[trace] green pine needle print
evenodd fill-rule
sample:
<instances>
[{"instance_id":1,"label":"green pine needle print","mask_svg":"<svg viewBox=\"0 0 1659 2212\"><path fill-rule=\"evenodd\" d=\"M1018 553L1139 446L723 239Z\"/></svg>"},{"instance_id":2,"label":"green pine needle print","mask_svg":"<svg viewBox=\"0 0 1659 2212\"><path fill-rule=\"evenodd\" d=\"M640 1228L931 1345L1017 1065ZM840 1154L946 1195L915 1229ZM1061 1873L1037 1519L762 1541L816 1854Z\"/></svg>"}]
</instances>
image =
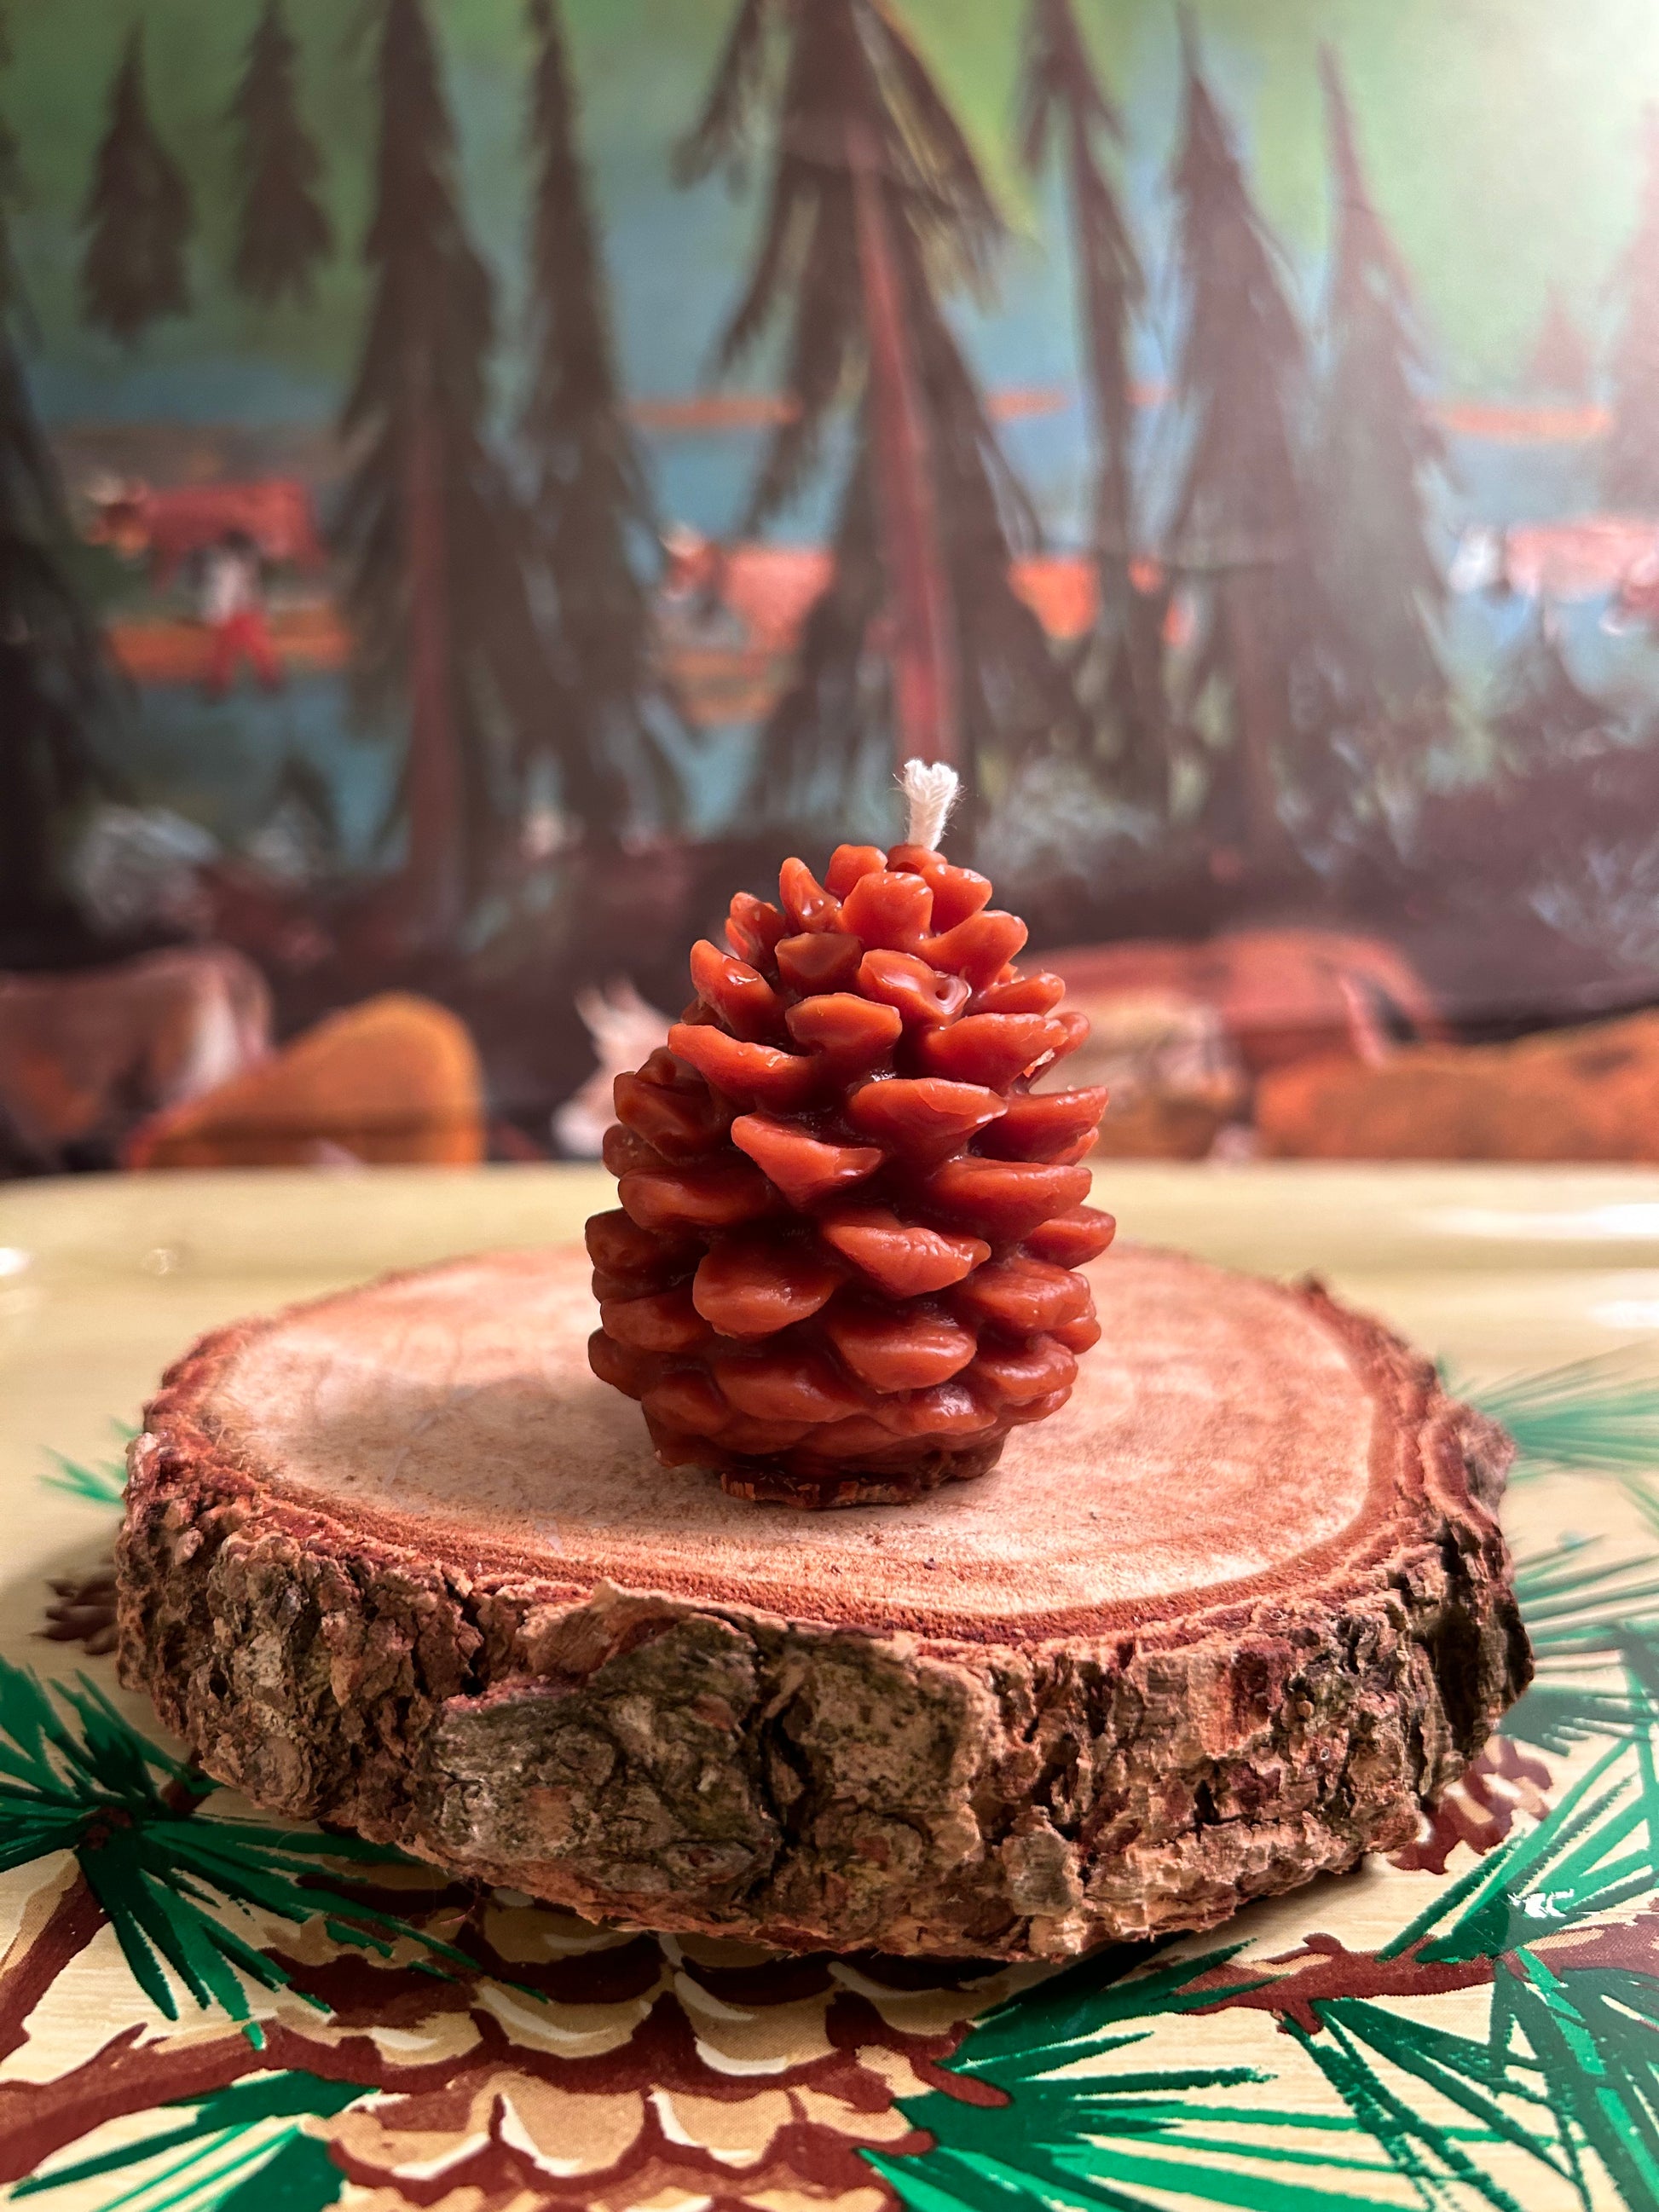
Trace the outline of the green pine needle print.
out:
<instances>
[{"instance_id":1,"label":"green pine needle print","mask_svg":"<svg viewBox=\"0 0 1659 2212\"><path fill-rule=\"evenodd\" d=\"M362 2087L293 2071L255 2076L195 2102L192 2118L95 2157L63 2165L17 2184L12 2194L18 2200L121 2172L176 2152L181 2154L164 2167L103 2202L102 2212L116 2212L143 2199L149 2212L321 2212L337 2203L345 2179L321 2142L302 2131L306 2118L332 2118L368 2091Z\"/></svg>"},{"instance_id":2,"label":"green pine needle print","mask_svg":"<svg viewBox=\"0 0 1659 2212\"><path fill-rule=\"evenodd\" d=\"M1209 2202L1262 2212L1281 2202L1291 2176L1253 2166L1389 2171L1357 2126L1277 2105L1243 2106L1193 2094L1271 2081L1257 2069L1198 2067L1081 2075L1073 2068L1144 2041L1152 2021L1201 2010L1263 1985L1261 1978L1241 1978L1195 1989L1194 1983L1227 1972L1239 1945L1115 1979L1140 1954L1128 1948L1085 1961L994 2010L978 2024L947 2070L996 2094L993 2102L966 2102L939 2091L902 2103L907 2118L934 2136L936 2149L916 2160L864 2154L915 2212L1063 2205L1153 2210L1138 2187L1177 2190ZM1365 2204L1372 2199L1295 2179L1297 2203L1315 2209ZM1287 2148L1268 2139L1285 2130L1342 2137L1337 2148Z\"/></svg>"},{"instance_id":3,"label":"green pine needle print","mask_svg":"<svg viewBox=\"0 0 1659 2212\"><path fill-rule=\"evenodd\" d=\"M204 2009L216 2004L259 2040L249 2008L248 1984L275 1990L290 1979L283 1966L222 1919L226 1907L268 1912L297 1925L319 1917L334 1941L387 1956L401 1938L470 1970L465 1955L348 1893L350 1863L385 1864L394 1854L361 1841L214 1817L199 1808L218 1785L172 1758L132 1727L92 1681L44 1686L32 1673L0 1659L0 1873L67 1850L111 1925L138 1985L168 2020L179 2017L173 1977Z\"/></svg>"},{"instance_id":4,"label":"green pine needle print","mask_svg":"<svg viewBox=\"0 0 1659 2212\"><path fill-rule=\"evenodd\" d=\"M112 1459L89 1463L75 1461L54 1450L48 1452L56 1471L40 1478L46 1486L93 1504L118 1509L124 1498L126 1474L125 1460Z\"/></svg>"},{"instance_id":5,"label":"green pine needle print","mask_svg":"<svg viewBox=\"0 0 1659 2212\"><path fill-rule=\"evenodd\" d=\"M1117 1956L1089 1960L987 2017L945 2070L999 2094L994 2106L936 2092L902 2102L907 2118L933 2136L935 2148L916 2159L872 2157L904 2202L921 2212L1068 2206L1154 2212L1146 2188L1264 2212L1285 2201L1316 2208L1376 2202L1343 2177L1391 2174L1409 2183L1427 2208L1484 2202L1500 2212L1523 2212L1520 2202L1489 2174L1486 2150L1505 2143L1547 2169L1589 2210L1595 2166L1632 2209L1659 2203L1659 1988L1650 1945L1608 1916L1650 1897L1659 1878L1659 1790L1646 1737L1616 1740L1550 1815L1449 1885L1375 1957L1400 1966L1399 1994L1408 1991L1413 1972L1457 1966L1462 1985L1492 1989L1488 2034L1457 2034L1361 1995L1297 1996L1295 1977L1248 1977L1236 1966L1238 1946L1145 1966ZM1272 2009L1343 2102L1346 2120L1298 2112L1285 2078L1228 2069L1078 2071L1143 2040L1159 2021L1243 2003ZM1272 2084L1273 2094L1244 2107L1200 2095L1244 2081ZM1584 1950L1551 1943L1571 1930L1604 1929L1605 1944ZM1363 1988L1373 1959L1337 1953ZM1455 2124L1436 2116L1443 2105L1464 2116Z\"/></svg>"},{"instance_id":6,"label":"green pine needle print","mask_svg":"<svg viewBox=\"0 0 1659 2212\"><path fill-rule=\"evenodd\" d=\"M1541 1474L1568 1472L1611 1478L1622 1487L1655 1533L1659 1534L1659 1500L1645 1479L1659 1471L1659 1380L1644 1371L1632 1353L1622 1352L1579 1360L1540 1373L1479 1386L1449 1382L1449 1386L1507 1430L1517 1449L1510 1480L1521 1482Z\"/></svg>"},{"instance_id":7,"label":"green pine needle print","mask_svg":"<svg viewBox=\"0 0 1659 2212\"><path fill-rule=\"evenodd\" d=\"M1632 2212L1659 2205L1659 1949L1652 1923L1629 1919L1659 1888L1659 1557L1619 1558L1599 1541L1580 1541L1517 1565L1516 1589L1539 1663L1539 1680L1504 1720L1504 1733L1559 1755L1593 1741L1605 1746L1587 1772L1535 1827L1522 1830L1451 1883L1374 1955L1310 1946L1313 1968L1353 1980L1349 1994L1299 1994L1297 1972L1251 1977L1237 1963L1241 1945L1170 1960L1132 1949L1091 1958L988 2015L945 2069L963 2081L963 2097L934 2090L902 2106L934 2146L916 2157L864 2154L914 2212L1155 2212L1171 2197L1258 2212L1376 2203L1379 2177L1406 2186L1426 2212L1481 2204L1523 2212L1522 2203L1492 2176L1488 2152L1501 2145L1535 2163L1589 2211L1612 2188ZM1659 1389L1597 1361L1481 1394L1481 1406L1515 1432L1525 1466L1614 1475L1659 1525L1646 1475L1659 1466ZM1113 2060L1170 2018L1241 2005L1270 2010L1340 2100L1341 2114L1302 2111L1285 2075L1201 2066L1120 2071ZM1408 1995L1415 1978L1426 1995L1448 1985L1491 1990L1486 2034L1461 2034L1364 1992ZM1215 2094L1247 2081L1263 2089L1262 2102L1236 2103ZM1203 2022L1194 2018L1187 2052L1202 2057Z\"/></svg>"},{"instance_id":8,"label":"green pine needle print","mask_svg":"<svg viewBox=\"0 0 1659 2212\"><path fill-rule=\"evenodd\" d=\"M1592 1357L1529 1376L1515 1376L1485 1386L1452 1385L1506 1429L1516 1444L1518 1474L1547 1469L1593 1472L1649 1472L1659 1466L1659 1380L1637 1370L1630 1353L1619 1352Z\"/></svg>"},{"instance_id":9,"label":"green pine needle print","mask_svg":"<svg viewBox=\"0 0 1659 2212\"><path fill-rule=\"evenodd\" d=\"M1514 1581L1538 1668L1538 1680L1499 1723L1500 1733L1560 1756L1590 1740L1645 1731L1653 1711L1641 1684L1645 1678L1659 1686L1659 1559L1612 1556L1601 1539L1571 1541L1550 1554L1517 1559Z\"/></svg>"},{"instance_id":10,"label":"green pine needle print","mask_svg":"<svg viewBox=\"0 0 1659 2212\"><path fill-rule=\"evenodd\" d=\"M1524 1558L1516 1562L1516 1588L1540 1676L1547 1680L1598 1673L1605 1692L1609 1665L1621 1664L1633 1684L1624 1702L1631 1723L1641 1726L1651 1717L1641 1685L1650 1678L1659 1643L1659 1559L1609 1556L1600 1539L1574 1541L1540 1560Z\"/></svg>"}]
</instances>

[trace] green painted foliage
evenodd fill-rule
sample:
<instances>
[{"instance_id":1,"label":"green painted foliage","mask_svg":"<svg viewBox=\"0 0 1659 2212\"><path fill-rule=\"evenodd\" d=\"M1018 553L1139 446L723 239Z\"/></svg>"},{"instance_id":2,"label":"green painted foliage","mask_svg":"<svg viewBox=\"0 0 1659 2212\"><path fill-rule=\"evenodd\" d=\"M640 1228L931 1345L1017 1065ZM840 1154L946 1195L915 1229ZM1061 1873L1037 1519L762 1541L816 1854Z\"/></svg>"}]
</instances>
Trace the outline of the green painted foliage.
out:
<instances>
[{"instance_id":1,"label":"green painted foliage","mask_svg":"<svg viewBox=\"0 0 1659 2212\"><path fill-rule=\"evenodd\" d=\"M116 1459L79 1462L53 1450L48 1453L56 1471L41 1478L47 1486L94 1504L118 1508L123 1499L126 1478L125 1462Z\"/></svg>"},{"instance_id":2,"label":"green painted foliage","mask_svg":"<svg viewBox=\"0 0 1659 2212\"><path fill-rule=\"evenodd\" d=\"M464 1955L350 1893L352 1864L386 1864L392 1853L360 1841L222 1818L200 1809L218 1785L198 1771L182 1765L135 1729L92 1681L44 1686L30 1671L0 1660L0 1872L68 1850L112 1924L136 1981L166 2018L179 2017L173 1976L203 2008L216 2004L261 2040L249 2008L248 1984L272 1990L289 1984L286 1968L225 1920L226 1909L268 1912L296 1925L319 1917L332 1940L387 1957L400 1937L417 1942L424 1953L471 1966Z\"/></svg>"},{"instance_id":3,"label":"green painted foliage","mask_svg":"<svg viewBox=\"0 0 1659 2212\"><path fill-rule=\"evenodd\" d=\"M1486 1384L1455 1386L1509 1431L1518 1449L1513 1480L1547 1472L1570 1471L1601 1474L1644 1474L1659 1469L1659 1380L1634 1367L1628 1355L1618 1353L1586 1358L1538 1373L1509 1377Z\"/></svg>"},{"instance_id":4,"label":"green painted foliage","mask_svg":"<svg viewBox=\"0 0 1659 2212\"><path fill-rule=\"evenodd\" d=\"M12 2192L18 2200L129 2171L177 2152L167 2165L104 2202L103 2212L115 2212L141 2198L155 2212L319 2212L337 2202L345 2179L321 2142L301 2130L305 2118L332 2117L367 2092L362 2086L290 2071L254 2076L193 2103L191 2118L97 2156L78 2160L21 2181Z\"/></svg>"},{"instance_id":5,"label":"green painted foliage","mask_svg":"<svg viewBox=\"0 0 1659 2212\"><path fill-rule=\"evenodd\" d=\"M1594 1540L1519 1564L1516 1583L1540 1666L1540 1680L1504 1722L1504 1733L1559 1754L1593 1740L1605 1747L1556 1807L1449 1883L1376 1954L1409 1985L1413 1970L1462 1967L1492 1991L1486 2033L1469 2035L1364 1994L1314 1996L1280 2024L1340 2100L1343 2112L1308 2112L1293 2074L1203 2066L1203 2020L1194 2017L1184 2067L1119 2071L1120 2057L1173 2015L1199 2015L1272 1990L1272 1979L1235 1965L1243 1945L1195 1954L1130 1948L1089 1960L988 2014L946 2069L993 2105L935 2091L902 2105L933 2147L914 2158L866 2154L915 2212L1017 2212L1038 2206L1092 2212L1152 2212L1171 2198L1263 2211L1390 2202L1402 2182L1427 2212L1477 2204L1522 2212L1524 2202L1493 2175L1492 2151L1520 2152L1589 2210L1612 2191L1633 2212L1659 2204L1659 1948L1637 1912L1659 1887L1659 1557L1619 1558ZM1659 1389L1619 1363L1591 1362L1474 1395L1516 1435L1523 1467L1613 1475L1656 1517L1644 1476L1659 1464ZM1601 1931L1594 1945L1553 1946L1549 1938ZM1216 2094L1244 2083L1255 2094L1237 2104Z\"/></svg>"}]
</instances>

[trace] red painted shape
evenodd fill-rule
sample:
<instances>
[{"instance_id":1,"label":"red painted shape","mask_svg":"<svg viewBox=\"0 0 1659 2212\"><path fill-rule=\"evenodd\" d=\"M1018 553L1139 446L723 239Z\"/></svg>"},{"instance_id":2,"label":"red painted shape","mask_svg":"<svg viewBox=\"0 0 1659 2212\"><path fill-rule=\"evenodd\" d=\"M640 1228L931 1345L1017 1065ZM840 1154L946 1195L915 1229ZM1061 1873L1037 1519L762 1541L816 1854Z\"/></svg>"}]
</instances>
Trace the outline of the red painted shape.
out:
<instances>
[{"instance_id":1,"label":"red painted shape","mask_svg":"<svg viewBox=\"0 0 1659 2212\"><path fill-rule=\"evenodd\" d=\"M1391 1856L1391 1863L1404 1869L1444 1875L1451 1852L1462 1843L1482 1856L1509 1834L1517 1808L1540 1818L1552 1778L1542 1761L1524 1753L1507 1737L1498 1736L1480 1753L1429 1817L1426 1833Z\"/></svg>"},{"instance_id":2,"label":"red painted shape","mask_svg":"<svg viewBox=\"0 0 1659 2212\"><path fill-rule=\"evenodd\" d=\"M147 556L156 583L169 581L184 562L235 531L251 538L265 561L315 569L323 567L327 555L318 534L309 488L295 478L276 477L161 488L134 479L99 501L87 535L89 542L109 544L129 556Z\"/></svg>"},{"instance_id":3,"label":"red painted shape","mask_svg":"<svg viewBox=\"0 0 1659 2212\"><path fill-rule=\"evenodd\" d=\"M1659 1980L1659 1909L1650 1908L1628 1923L1611 1922L1579 1931L1546 1945L1545 1954L1553 1961L1558 1958L1575 1971L1599 1968L1621 1969ZM1540 1924L1547 1936L1547 1921Z\"/></svg>"},{"instance_id":4,"label":"red painted shape","mask_svg":"<svg viewBox=\"0 0 1659 2212\"><path fill-rule=\"evenodd\" d=\"M1318 2001L1347 1997L1427 1996L1491 1984L1496 1972L1493 1961L1485 1957L1465 1962L1428 1963L1416 1955L1416 1948L1389 1959L1347 1949L1333 1936L1310 1934L1300 1949L1267 1963L1296 1965L1296 1970L1195 2009L1202 2013L1245 2008L1272 2013L1313 2034L1323 2025L1312 2008ZM1236 1964L1215 1971L1223 1984L1237 1979L1242 1969ZM1206 1976L1192 1986L1200 1990L1212 1978Z\"/></svg>"}]
</instances>

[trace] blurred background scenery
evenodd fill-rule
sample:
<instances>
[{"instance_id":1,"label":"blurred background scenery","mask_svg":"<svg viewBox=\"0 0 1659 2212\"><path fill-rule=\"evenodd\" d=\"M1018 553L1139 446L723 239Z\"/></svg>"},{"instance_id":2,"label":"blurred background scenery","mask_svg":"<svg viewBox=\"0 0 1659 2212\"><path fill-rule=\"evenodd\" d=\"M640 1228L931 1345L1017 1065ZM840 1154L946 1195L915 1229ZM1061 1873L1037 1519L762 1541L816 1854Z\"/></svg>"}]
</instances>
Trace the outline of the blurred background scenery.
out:
<instances>
[{"instance_id":1,"label":"blurred background scenery","mask_svg":"<svg viewBox=\"0 0 1659 2212\"><path fill-rule=\"evenodd\" d=\"M985 870L1096 1024L1086 1079L1114 1085L1106 1152L1659 1159L1659 15L1642 0L11 0L0 108L0 1173L292 1160L528 1158L597 1152L612 1072L642 1059L686 997L685 950L787 854L897 835L895 765L912 753L956 762L969 787L950 849Z\"/></svg>"}]
</instances>

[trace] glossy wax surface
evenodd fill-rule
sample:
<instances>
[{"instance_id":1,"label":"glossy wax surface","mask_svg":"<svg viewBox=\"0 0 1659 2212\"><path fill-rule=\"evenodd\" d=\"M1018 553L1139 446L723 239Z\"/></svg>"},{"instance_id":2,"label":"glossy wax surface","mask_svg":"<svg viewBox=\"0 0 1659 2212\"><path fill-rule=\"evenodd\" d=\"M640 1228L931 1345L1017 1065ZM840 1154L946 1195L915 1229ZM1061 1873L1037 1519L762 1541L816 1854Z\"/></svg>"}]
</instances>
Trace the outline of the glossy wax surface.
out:
<instances>
[{"instance_id":1,"label":"glossy wax surface","mask_svg":"<svg viewBox=\"0 0 1659 2212\"><path fill-rule=\"evenodd\" d=\"M783 863L775 903L741 892L731 902L724 949L703 939L690 953L696 1000L638 1070L618 1076L604 1159L617 1177L618 1207L587 1224L600 1315L589 1356L599 1378L638 1402L663 1464L714 1466L733 1495L814 1506L896 1501L987 1471L1015 1427L1047 1419L1063 1407L1099 1330L1079 1267L1106 1249L1113 1223L1081 1205L1105 1090L1034 1091L1088 1032L1054 975L1014 965L1028 934L1018 917L990 907L990 881L923 845L839 847L820 883L798 858Z\"/></svg>"}]
</instances>

